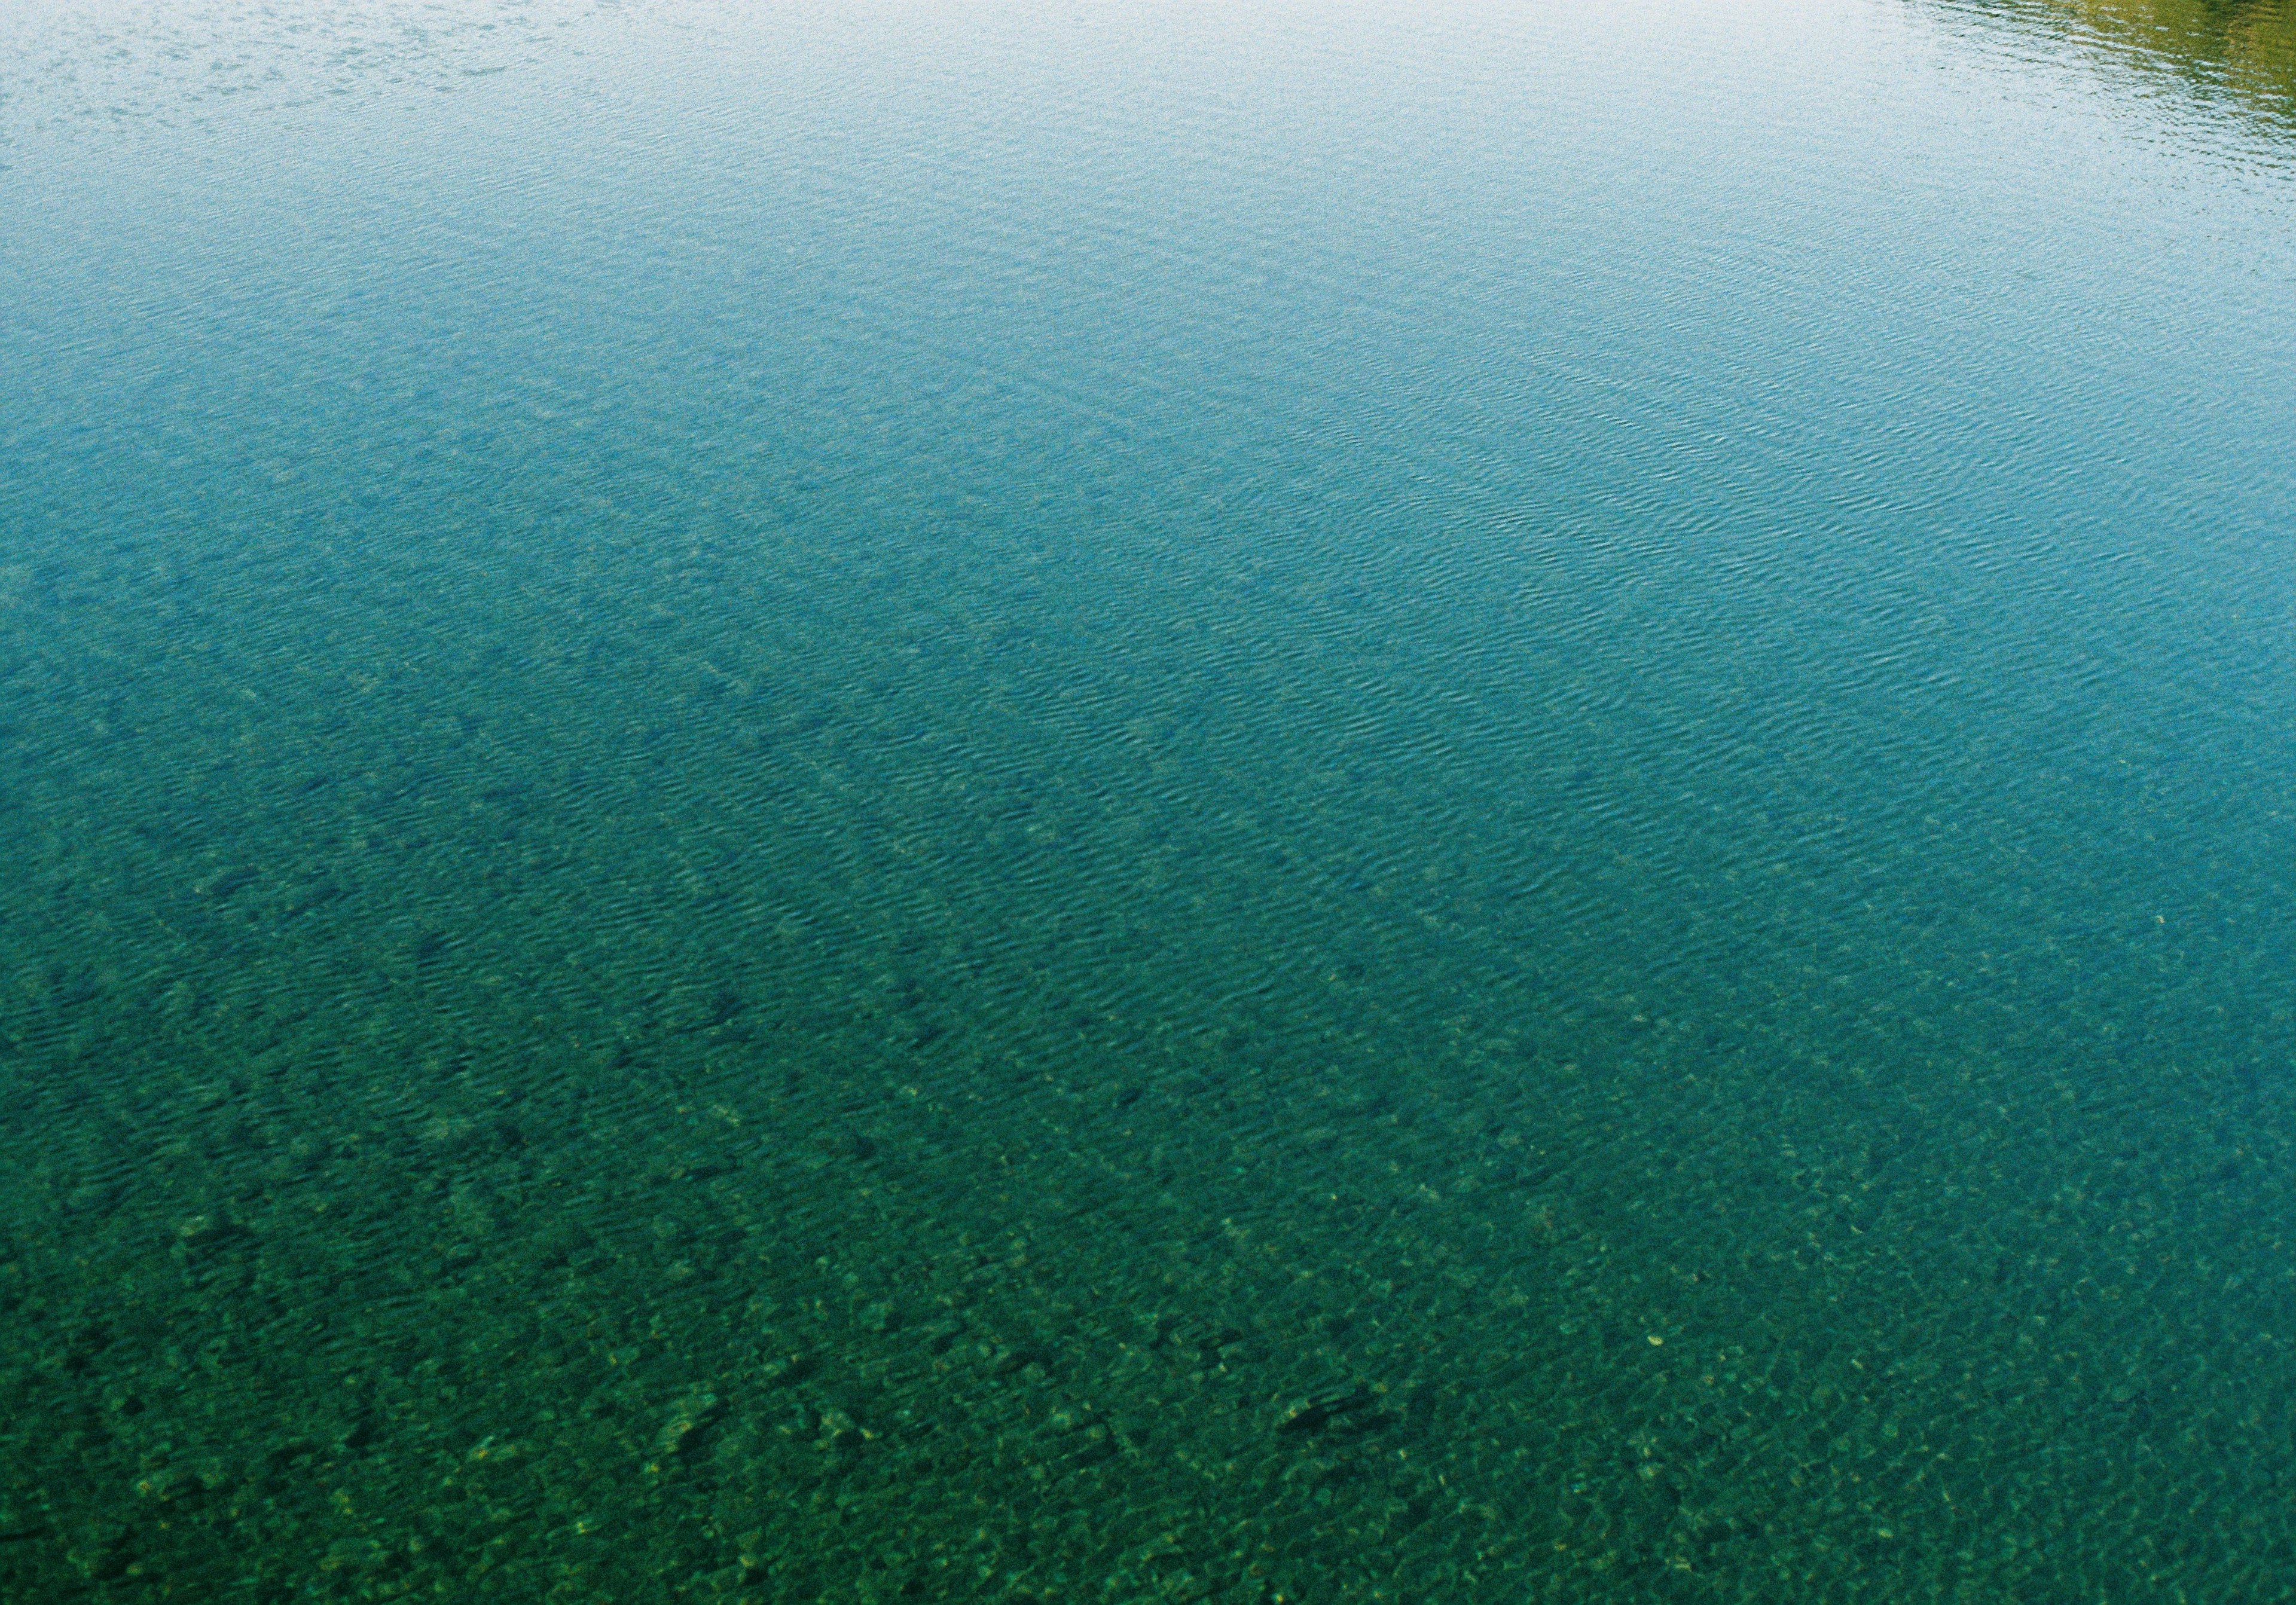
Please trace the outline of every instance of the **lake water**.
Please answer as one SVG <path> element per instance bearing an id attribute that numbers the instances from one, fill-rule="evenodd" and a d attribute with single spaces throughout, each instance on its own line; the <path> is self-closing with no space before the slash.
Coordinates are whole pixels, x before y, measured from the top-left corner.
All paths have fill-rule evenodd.
<path id="1" fill-rule="evenodd" d="M 0 38 L 0 1599 L 62 1601 L 2181 1601 L 2296 1600 L 2296 10 L 2188 1 L 960 6 L 21 2 Z"/>

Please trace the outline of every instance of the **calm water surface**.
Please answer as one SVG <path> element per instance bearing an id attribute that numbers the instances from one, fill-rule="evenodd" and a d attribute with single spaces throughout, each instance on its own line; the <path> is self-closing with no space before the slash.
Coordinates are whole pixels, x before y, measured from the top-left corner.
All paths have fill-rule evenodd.
<path id="1" fill-rule="evenodd" d="M 2296 12 L 2190 0 L 1196 6 L 22 3 L 0 37 L 0 1599 L 70 1600 L 2267 1601 L 2296 1595 Z"/>

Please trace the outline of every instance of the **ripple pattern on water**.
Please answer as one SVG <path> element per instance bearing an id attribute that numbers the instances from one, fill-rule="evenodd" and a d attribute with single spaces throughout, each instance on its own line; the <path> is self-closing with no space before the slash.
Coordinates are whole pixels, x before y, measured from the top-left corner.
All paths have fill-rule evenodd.
<path id="1" fill-rule="evenodd" d="M 2017 16 L 1875 4 L 1842 10 L 1168 11 L 584 10 L 544 49 L 541 9 L 228 12 L 67 24 L 5 107 L 1 230 L 0 691 L 0 1597 L 34 1599 L 2282 1600 L 2296 1573 L 2296 1110 L 2288 538 L 2296 510 L 2296 188 L 2284 134 L 2203 91 L 2164 102 Z M 322 87 L 395 40 L 359 93 L 213 98 L 185 29 Z M 153 117 L 94 118 L 116 70 Z"/>

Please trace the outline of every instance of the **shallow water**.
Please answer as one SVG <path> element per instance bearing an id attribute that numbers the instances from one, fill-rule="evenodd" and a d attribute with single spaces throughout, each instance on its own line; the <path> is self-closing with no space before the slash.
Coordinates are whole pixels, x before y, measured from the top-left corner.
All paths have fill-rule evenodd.
<path id="1" fill-rule="evenodd" d="M 2126 1600 L 2296 1599 L 2296 28 L 2273 6 L 1813 4 L 1060 7 L 42 4 L 0 35 L 0 1599 Z"/>

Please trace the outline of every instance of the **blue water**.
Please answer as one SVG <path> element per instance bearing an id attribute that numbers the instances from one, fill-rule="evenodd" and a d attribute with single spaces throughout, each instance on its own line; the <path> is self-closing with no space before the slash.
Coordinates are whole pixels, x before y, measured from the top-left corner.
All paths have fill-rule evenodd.
<path id="1" fill-rule="evenodd" d="M 2188 1601 L 2296 1600 L 2296 12 L 2263 3 L 1306 6 L 26 3 L 0 42 L 0 1600 Z"/>

